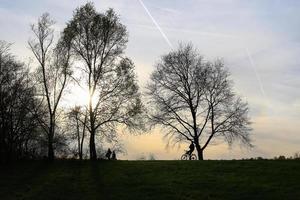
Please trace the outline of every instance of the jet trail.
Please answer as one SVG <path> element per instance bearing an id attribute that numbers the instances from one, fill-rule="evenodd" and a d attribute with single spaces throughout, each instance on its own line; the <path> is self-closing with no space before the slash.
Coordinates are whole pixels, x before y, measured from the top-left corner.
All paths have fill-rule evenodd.
<path id="1" fill-rule="evenodd" d="M 246 53 L 250 62 L 252 69 L 253 69 L 257 80 L 260 88 L 260 90 L 265 99 L 267 100 L 266 94 L 260 77 L 257 71 L 251 55 L 248 49 L 249 48 L 245 48 Z M 163 37 L 171 49 L 173 46 L 168 38 L 159 25 L 153 17 L 150 12 L 147 8 L 145 4 L 144 4 L 142 0 L 139 0 L 140 3 L 152 21 Z"/>
<path id="2" fill-rule="evenodd" d="M 152 21 L 163 37 L 167 43 L 170 47 L 171 48 L 173 48 L 173 46 L 166 35 L 165 34 L 159 25 L 153 17 L 145 5 L 142 0 L 139 0 L 140 3 L 148 15 Z"/>
<path id="3" fill-rule="evenodd" d="M 261 79 L 257 71 L 251 55 L 248 49 L 249 48 L 245 48 L 246 52 L 252 68 L 254 72 L 260 88 L 261 92 L 263 95 L 265 99 L 267 99 L 266 96 L 266 95 Z"/>

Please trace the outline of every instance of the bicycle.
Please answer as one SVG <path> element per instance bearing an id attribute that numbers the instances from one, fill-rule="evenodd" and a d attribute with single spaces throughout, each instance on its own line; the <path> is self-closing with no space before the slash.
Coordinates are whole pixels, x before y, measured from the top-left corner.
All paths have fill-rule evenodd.
<path id="1" fill-rule="evenodd" d="M 197 160 L 197 156 L 195 154 L 191 154 L 187 153 L 190 151 L 186 151 L 181 157 L 181 160 Z"/>

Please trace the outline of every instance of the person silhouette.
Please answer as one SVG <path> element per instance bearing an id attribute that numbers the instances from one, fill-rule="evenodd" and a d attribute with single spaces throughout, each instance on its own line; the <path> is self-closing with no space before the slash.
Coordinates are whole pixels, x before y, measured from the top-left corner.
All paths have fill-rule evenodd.
<path id="1" fill-rule="evenodd" d="M 111 158 L 112 160 L 116 160 L 116 154 L 114 150 L 112 153 L 112 157 Z"/>
<path id="2" fill-rule="evenodd" d="M 105 157 L 109 160 L 112 158 L 110 157 L 112 153 L 110 149 L 109 147 L 105 155 Z"/>

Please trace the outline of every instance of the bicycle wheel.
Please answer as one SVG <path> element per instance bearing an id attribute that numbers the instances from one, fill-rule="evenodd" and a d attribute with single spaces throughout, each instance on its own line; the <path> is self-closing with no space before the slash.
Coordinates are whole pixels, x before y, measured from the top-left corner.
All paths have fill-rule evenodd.
<path id="1" fill-rule="evenodd" d="M 191 155 L 191 160 L 197 160 L 197 156 L 194 154 Z"/>
<path id="2" fill-rule="evenodd" d="M 181 160 L 188 160 L 188 155 L 187 154 L 183 154 L 181 157 Z"/>

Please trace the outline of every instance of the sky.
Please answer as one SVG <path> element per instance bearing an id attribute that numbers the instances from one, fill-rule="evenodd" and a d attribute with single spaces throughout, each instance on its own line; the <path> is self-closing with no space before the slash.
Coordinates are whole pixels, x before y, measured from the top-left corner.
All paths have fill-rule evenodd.
<path id="1" fill-rule="evenodd" d="M 179 42 L 191 42 L 207 60 L 222 58 L 231 73 L 231 77 L 234 82 L 234 89 L 249 105 L 253 131 L 252 136 L 254 148 L 250 149 L 243 148 L 237 144 L 230 147 L 223 143 L 217 143 L 208 147 L 203 155 L 207 159 L 233 159 L 255 157 L 259 156 L 269 158 L 280 155 L 290 156 L 300 151 L 300 91 L 300 1 L 294 0 L 254 0 L 250 1 L 240 0 L 140 0 L 98 0 L 94 2 L 98 11 L 103 12 L 109 8 L 113 8 L 120 15 L 121 21 L 127 27 L 129 34 L 129 40 L 125 54 L 135 62 L 138 80 L 142 90 L 148 81 L 154 66 L 162 55 L 177 47 Z M 55 28 L 57 33 L 61 31 L 67 21 L 71 19 L 73 10 L 87 1 L 80 0 L 0 0 L 0 40 L 5 40 L 13 43 L 12 52 L 21 60 L 27 62 L 34 57 L 29 50 L 27 42 L 31 35 L 29 25 L 36 22 L 37 18 L 44 12 L 48 12 L 56 22 Z M 180 147 L 166 148 L 166 142 L 160 129 L 138 135 L 122 134 L 121 138 L 127 153 L 118 157 L 125 159 L 137 159 L 152 154 L 158 159 L 179 159 L 183 149 L 187 149 L 188 145 L 183 143 Z"/>

